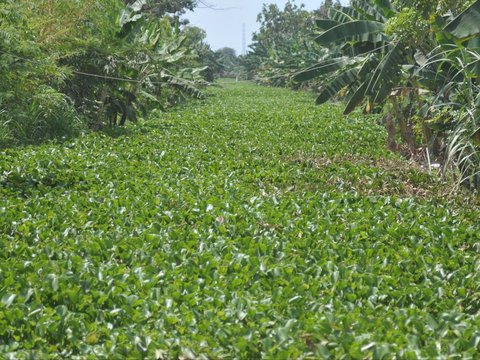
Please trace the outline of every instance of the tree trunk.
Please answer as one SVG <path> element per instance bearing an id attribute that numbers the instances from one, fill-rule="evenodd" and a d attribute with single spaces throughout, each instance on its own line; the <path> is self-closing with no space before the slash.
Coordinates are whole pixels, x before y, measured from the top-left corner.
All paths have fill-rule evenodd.
<path id="1" fill-rule="evenodd" d="M 392 97 L 392 101 L 393 105 L 396 115 L 398 123 L 399 123 L 400 133 L 403 139 L 406 143 L 412 155 L 415 155 L 417 150 L 417 146 L 414 139 L 412 125 L 405 117 L 403 114 L 399 104 L 396 98 Z"/>
<path id="2" fill-rule="evenodd" d="M 386 124 L 387 134 L 388 135 L 387 140 L 387 146 L 389 150 L 394 152 L 398 151 L 398 146 L 396 142 L 396 131 L 395 124 L 393 120 L 393 116 L 391 113 L 387 114 L 385 120 L 386 120 Z"/>
<path id="3" fill-rule="evenodd" d="M 120 126 L 124 126 L 126 121 L 127 115 L 127 113 L 125 112 L 123 113 L 122 114 L 121 119 L 119 124 Z"/>

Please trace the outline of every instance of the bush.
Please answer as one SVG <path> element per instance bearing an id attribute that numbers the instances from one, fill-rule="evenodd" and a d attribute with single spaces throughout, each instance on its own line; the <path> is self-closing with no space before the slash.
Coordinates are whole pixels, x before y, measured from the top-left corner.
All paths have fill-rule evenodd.
<path id="1" fill-rule="evenodd" d="M 84 126 L 68 97 L 52 88 L 44 85 L 39 87 L 37 92 L 25 98 L 23 102 L 16 104 L 15 108 L 9 111 L 3 110 L 0 114 L 0 147 L 22 144 L 30 144 L 56 138 L 69 137 L 77 134 Z"/>

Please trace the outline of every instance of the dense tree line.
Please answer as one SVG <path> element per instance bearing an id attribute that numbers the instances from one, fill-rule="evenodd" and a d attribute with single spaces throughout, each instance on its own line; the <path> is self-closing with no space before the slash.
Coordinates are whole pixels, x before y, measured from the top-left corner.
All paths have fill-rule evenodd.
<path id="1" fill-rule="evenodd" d="M 265 85 L 278 86 L 297 86 L 292 80 L 292 74 L 302 68 L 314 64 L 318 59 L 318 55 L 322 50 L 314 40 L 314 18 L 326 16 L 329 8 L 341 6 L 338 1 L 327 0 L 321 4 L 316 11 L 308 11 L 303 4 L 297 4 L 293 1 L 288 1 L 282 10 L 275 4 L 264 4 L 261 12 L 256 19 L 260 26 L 258 31 L 254 33 L 248 54 L 240 59 L 248 78 Z"/>
<path id="2" fill-rule="evenodd" d="M 213 52 L 205 41 L 205 32 L 179 20 L 179 15 L 195 6 L 196 0 L 87 0 L 81 1 L 57 0 L 0 0 L 0 6 L 0 116 L 0 146 L 31 143 L 55 137 L 72 135 L 85 128 L 100 128 L 110 125 L 123 125 L 127 121 L 135 121 L 139 115 L 146 115 L 150 109 L 165 109 L 188 97 L 202 97 L 201 88 L 211 78 L 206 66 L 214 67 L 216 63 Z"/>

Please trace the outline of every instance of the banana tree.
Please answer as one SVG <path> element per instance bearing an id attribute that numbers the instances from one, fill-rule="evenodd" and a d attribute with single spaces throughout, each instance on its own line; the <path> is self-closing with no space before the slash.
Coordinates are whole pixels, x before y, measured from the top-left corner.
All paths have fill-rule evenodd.
<path id="1" fill-rule="evenodd" d="M 316 101 L 319 105 L 336 96 L 341 90 L 344 94 L 347 102 L 344 113 L 348 114 L 360 105 L 365 104 L 365 111 L 370 111 L 377 105 L 383 105 L 386 100 L 390 98 L 402 136 L 413 154 L 417 149 L 412 130 L 412 125 L 404 115 L 397 98 L 406 91 L 392 91 L 400 86 L 409 86 L 406 82 L 402 82 L 406 75 L 404 65 L 414 64 L 414 51 L 400 39 L 386 33 L 387 21 L 395 16 L 396 10 L 388 0 L 359 1 L 353 0 L 350 7 L 330 8 L 328 19 L 317 19 L 316 24 L 321 31 L 315 41 L 329 50 L 329 54 L 323 57 L 320 62 L 296 74 L 294 78 L 297 81 L 304 81 L 319 77 L 323 83 Z M 393 131 L 395 127 L 388 127 Z M 389 116 L 388 121 L 393 120 Z"/>
<path id="2" fill-rule="evenodd" d="M 111 102 L 109 109 L 121 112 L 121 119 L 119 125 L 123 125 L 126 119 L 135 121 L 137 117 L 137 110 L 145 110 L 145 104 L 154 103 L 156 107 L 164 108 L 164 101 L 170 101 L 172 96 L 181 97 L 189 96 L 199 98 L 204 97 L 198 86 L 204 84 L 201 74 L 206 68 L 190 68 L 186 66 L 190 58 L 194 56 L 186 44 L 186 37 L 181 35 L 179 30 L 171 26 L 169 19 L 155 20 L 145 17 L 142 12 L 145 1 L 137 1 L 127 6 L 118 19 L 118 31 L 117 36 L 125 41 L 127 50 L 126 55 L 114 70 L 128 76 L 131 81 L 125 81 L 125 88 L 112 91 L 109 98 Z"/>
<path id="3" fill-rule="evenodd" d="M 291 76 L 302 66 L 307 66 L 316 62 L 315 54 L 319 46 L 313 42 L 309 32 L 311 21 L 311 13 L 305 9 L 303 5 L 297 6 L 294 1 L 287 1 L 284 8 L 280 9 L 276 4 L 264 5 L 262 10 L 257 19 L 260 24 L 260 30 L 253 34 L 253 42 L 250 46 L 250 52 L 246 55 L 245 63 L 255 74 L 254 78 L 259 83 L 272 86 L 283 86 L 290 85 Z"/>
<path id="4" fill-rule="evenodd" d="M 479 148 L 476 141 L 480 139 L 479 109 L 480 103 L 479 89 L 480 59 L 480 0 L 475 1 L 456 17 L 450 15 L 438 16 L 435 24 L 430 24 L 428 42 L 422 46 L 416 47 L 398 33 L 388 31 L 388 26 L 399 18 L 399 12 L 386 0 L 354 1 L 347 7 L 330 10 L 328 19 L 316 20 L 321 31 L 315 40 L 327 49 L 318 63 L 296 74 L 295 79 L 301 81 L 318 78 L 323 82 L 316 103 L 324 103 L 341 92 L 345 94 L 346 102 L 345 114 L 351 113 L 357 106 L 364 105 L 365 111 L 369 111 L 376 105 L 382 106 L 388 101 L 392 107 L 385 117 L 391 148 L 396 148 L 395 133 L 397 126 L 411 153 L 416 153 L 417 146 L 413 133 L 413 118 L 421 118 L 420 122 L 424 127 L 424 147 L 426 152 L 436 139 L 441 138 L 444 144 L 445 168 L 458 168 L 461 180 L 479 184 Z M 432 51 L 425 51 L 430 47 Z"/>
<path id="5" fill-rule="evenodd" d="M 432 73 L 441 74 L 441 81 L 437 81 L 438 89 L 434 92 L 427 104 L 430 110 L 447 114 L 447 121 L 432 121 L 430 126 L 446 134 L 444 173 L 450 172 L 458 175 L 458 183 L 480 191 L 480 70 L 480 0 L 477 0 L 455 18 L 451 19 L 437 36 L 440 45 L 432 51 L 425 60 L 425 64 L 417 71 L 417 75 L 420 79 L 424 73 L 423 69 L 428 69 Z"/>
<path id="6" fill-rule="evenodd" d="M 146 15 L 144 8 L 146 1 L 140 0 L 128 4 L 119 9 L 115 8 L 108 15 L 108 28 L 99 40 L 91 43 L 81 52 L 63 60 L 73 71 L 73 77 L 66 82 L 64 91 L 74 100 L 78 111 L 91 121 L 91 128 L 102 128 L 105 124 L 114 125 L 123 125 L 127 121 L 136 121 L 140 114 L 145 114 L 149 108 L 158 108 L 162 109 L 181 98 L 202 96 L 200 89 L 203 84 L 201 74 L 203 69 L 192 67 L 192 59 L 195 55 L 188 45 L 178 26 L 172 25 L 170 18 L 160 19 Z"/>

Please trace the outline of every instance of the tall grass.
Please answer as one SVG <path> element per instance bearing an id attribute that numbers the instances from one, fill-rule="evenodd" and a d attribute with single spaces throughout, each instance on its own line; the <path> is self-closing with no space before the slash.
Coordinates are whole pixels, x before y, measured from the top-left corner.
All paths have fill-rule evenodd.
<path id="1" fill-rule="evenodd" d="M 56 138 L 70 137 L 76 135 L 85 126 L 78 115 L 68 97 L 52 88 L 47 86 L 42 86 L 37 89 L 37 92 L 29 96 L 25 96 L 24 101 L 16 103 L 7 110 L 3 109 L 0 113 L 0 147 L 6 147 L 14 145 L 22 145 L 36 143 Z"/>

